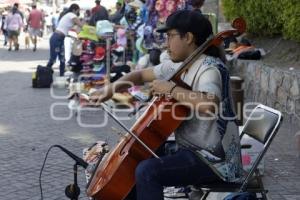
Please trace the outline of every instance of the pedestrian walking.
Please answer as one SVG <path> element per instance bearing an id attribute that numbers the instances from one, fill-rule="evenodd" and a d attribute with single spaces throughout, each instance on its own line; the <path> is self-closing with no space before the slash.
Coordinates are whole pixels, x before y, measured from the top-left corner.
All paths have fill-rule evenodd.
<path id="1" fill-rule="evenodd" d="M 1 20 L 1 30 L 4 37 L 4 44 L 2 45 L 6 46 L 7 44 L 7 32 L 6 28 L 7 29 L 6 21 L 7 13 L 8 15 L 7 11 L 5 11 L 2 13 Z"/>
<path id="2" fill-rule="evenodd" d="M 52 35 L 50 39 L 50 57 L 48 62 L 47 67 L 52 68 L 52 67 L 55 62 L 57 57 L 59 58 L 60 62 L 60 76 L 64 76 L 65 67 L 64 42 L 65 37 L 68 33 L 69 30 L 75 25 L 82 27 L 82 24 L 83 25 L 78 17 L 80 14 L 80 7 L 76 4 L 72 4 L 67 11 L 61 18 L 55 31 Z"/>
<path id="3" fill-rule="evenodd" d="M 23 26 L 23 23 L 22 18 L 18 11 L 17 7 L 13 7 L 11 11 L 8 15 L 6 19 L 6 30 L 7 30 L 9 46 L 8 51 L 11 51 L 12 49 L 12 44 L 14 44 L 15 50 L 18 51 L 19 49 L 18 36 L 19 38 L 20 31 Z"/>
<path id="4" fill-rule="evenodd" d="M 43 13 L 39 10 L 37 8 L 36 4 L 33 4 L 32 6 L 32 10 L 31 10 L 27 21 L 28 27 L 28 31 L 32 42 L 34 46 L 33 49 L 33 51 L 36 51 L 37 45 L 37 39 L 38 35 L 40 38 L 42 35 L 42 29 L 44 25 L 44 18 Z"/>

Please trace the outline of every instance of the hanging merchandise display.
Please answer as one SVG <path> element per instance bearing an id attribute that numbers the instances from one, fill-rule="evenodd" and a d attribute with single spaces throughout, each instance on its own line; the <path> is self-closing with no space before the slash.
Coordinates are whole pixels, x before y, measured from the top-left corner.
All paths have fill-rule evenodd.
<path id="1" fill-rule="evenodd" d="M 102 47 L 99 46 L 95 48 L 95 56 L 93 58 L 94 61 L 97 62 L 102 61 L 104 59 L 105 55 L 105 49 Z"/>
<path id="2" fill-rule="evenodd" d="M 117 44 L 123 47 L 126 47 L 127 43 L 126 32 L 126 30 L 122 28 L 119 28 L 117 31 Z"/>
<path id="3" fill-rule="evenodd" d="M 145 49 L 143 43 L 144 45 L 144 41 L 143 37 L 141 37 L 137 39 L 136 42 L 136 48 L 139 52 L 143 54 L 147 53 L 147 49 Z"/>
<path id="4" fill-rule="evenodd" d="M 107 20 L 101 20 L 96 23 L 96 35 L 101 38 L 101 37 L 105 37 L 110 35 L 113 34 L 114 30 L 113 28 L 113 24 Z"/>
<path id="5" fill-rule="evenodd" d="M 137 13 L 135 9 L 131 9 L 129 12 L 125 13 L 125 18 L 129 26 L 129 27 L 135 23 L 137 19 Z"/>
<path id="6" fill-rule="evenodd" d="M 93 58 L 94 62 L 93 67 L 93 72 L 96 74 L 106 74 L 107 72 L 105 65 L 105 63 L 103 61 L 105 57 L 106 52 L 105 49 L 105 48 L 99 46 L 95 48 L 95 56 Z"/>
<path id="7" fill-rule="evenodd" d="M 100 35 L 101 39 L 96 33 L 96 27 L 90 26 L 84 26 L 81 31 L 78 35 L 78 40 L 75 41 L 72 48 L 72 54 L 70 59 L 69 64 L 73 73 L 73 79 L 71 83 L 69 88 L 71 103 L 77 101 L 79 106 L 83 106 L 81 99 L 82 94 L 87 94 L 90 89 L 95 89 L 103 87 L 109 80 L 110 57 L 110 53 L 107 53 L 107 49 L 111 49 L 109 45 L 107 45 L 109 40 L 108 35 L 112 35 L 113 31 L 111 24 L 108 21 L 99 23 L 99 26 L 102 30 Z M 76 85 L 80 85 L 80 90 L 74 89 Z M 73 93 L 79 94 L 74 96 Z"/>
<path id="8" fill-rule="evenodd" d="M 165 37 L 161 34 L 157 34 L 155 30 L 164 24 L 168 16 L 177 10 L 179 10 L 186 9 L 188 5 L 188 0 L 147 0 L 145 5 L 147 9 L 149 14 L 148 15 L 146 24 L 145 22 L 144 37 L 144 47 L 147 49 L 157 48 L 161 48 L 165 41 Z"/>
<path id="9" fill-rule="evenodd" d="M 83 43 L 82 40 L 77 39 L 75 40 L 74 41 L 72 47 L 71 53 L 73 54 L 71 55 L 79 56 L 81 55 L 83 50 L 82 51 L 82 47 Z"/>
<path id="10" fill-rule="evenodd" d="M 86 54 L 92 55 L 94 54 L 94 50 L 96 46 L 94 42 L 90 40 L 86 39 L 85 41 L 84 39 L 83 46 L 83 52 L 84 56 Z"/>
<path id="11" fill-rule="evenodd" d="M 106 52 L 105 47 L 99 43 L 95 43 L 89 40 L 85 40 L 83 43 L 83 52 L 80 58 L 83 67 L 81 71 L 80 70 L 81 75 L 79 81 L 82 81 L 84 84 L 84 89 L 83 93 L 87 93 L 91 88 L 97 88 L 102 87 L 106 80 L 108 75 L 106 74 L 107 70 L 106 68 L 111 66 L 106 66 L 105 60 L 107 59 L 106 56 Z"/>
<path id="12" fill-rule="evenodd" d="M 84 25 L 82 28 L 81 32 L 78 34 L 78 38 L 82 39 L 86 39 L 90 40 L 98 42 L 97 41 L 99 40 L 97 35 L 96 34 L 96 27 L 87 25 Z"/>

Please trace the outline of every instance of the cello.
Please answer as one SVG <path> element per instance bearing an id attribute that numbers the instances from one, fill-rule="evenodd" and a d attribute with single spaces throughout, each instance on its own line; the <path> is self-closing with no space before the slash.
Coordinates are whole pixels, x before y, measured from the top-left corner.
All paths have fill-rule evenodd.
<path id="1" fill-rule="evenodd" d="M 125 198 L 131 190 L 135 184 L 135 169 L 140 162 L 153 156 L 159 159 L 159 157 L 154 153 L 181 124 L 190 111 L 185 105 L 178 105 L 174 99 L 154 97 L 145 111 L 139 119 L 134 124 L 128 132 L 119 142 L 114 149 L 104 157 L 102 161 L 98 163 L 94 172 L 87 185 L 87 195 L 94 198 L 96 200 L 121 200 Z M 245 32 L 246 27 L 245 20 L 238 18 L 233 21 L 232 26 L 234 29 L 218 33 L 217 35 L 209 38 L 188 57 L 181 65 L 169 80 L 174 82 L 178 85 L 185 88 L 190 88 L 180 78 L 181 74 L 191 67 L 192 65 L 207 48 L 213 45 L 218 46 L 228 37 L 235 37 L 240 35 Z M 111 113 L 110 116 L 117 120 Z M 126 127 L 120 123 L 119 124 L 124 128 Z"/>

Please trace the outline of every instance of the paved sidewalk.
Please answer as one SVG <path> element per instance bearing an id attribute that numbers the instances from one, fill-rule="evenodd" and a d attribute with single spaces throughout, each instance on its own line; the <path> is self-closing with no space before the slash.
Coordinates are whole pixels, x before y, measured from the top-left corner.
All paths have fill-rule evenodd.
<path id="1" fill-rule="evenodd" d="M 25 50 L 23 45 L 19 52 L 9 52 L 1 46 L 0 51 L 0 92 L 1 96 L 0 107 L 0 186 L 0 200 L 35 200 L 40 199 L 40 194 L 38 177 L 47 149 L 54 144 L 60 144 L 80 156 L 83 148 L 89 146 L 97 140 L 106 140 L 113 146 L 119 137 L 110 128 L 118 126 L 110 120 L 108 126 L 100 128 L 85 128 L 79 126 L 74 116 L 67 120 L 52 120 L 51 115 L 51 107 L 54 115 L 59 118 L 68 118 L 69 113 L 65 100 L 54 98 L 53 93 L 57 96 L 66 95 L 66 90 L 54 89 L 52 96 L 49 89 L 31 89 L 31 74 L 38 64 L 45 64 L 48 57 L 47 41 L 43 41 L 35 53 L 31 49 Z M 268 196 L 274 200 L 300 200 L 300 160 L 297 156 L 294 134 L 299 128 L 288 123 L 289 119 L 285 117 L 285 122 L 274 141 L 265 160 L 265 186 L 270 191 Z M 67 199 L 64 194 L 65 187 L 73 181 L 72 167 L 74 163 L 71 159 L 58 149 L 53 149 L 49 155 L 42 178 L 42 182 L 45 200 L 57 199 L 58 200 Z M 83 122 L 89 122 L 93 124 L 99 124 L 103 118 L 102 111 L 83 113 Z M 83 174 L 83 170 L 79 168 L 79 180 L 81 191 L 80 199 L 88 199 L 85 194 L 85 180 Z"/>

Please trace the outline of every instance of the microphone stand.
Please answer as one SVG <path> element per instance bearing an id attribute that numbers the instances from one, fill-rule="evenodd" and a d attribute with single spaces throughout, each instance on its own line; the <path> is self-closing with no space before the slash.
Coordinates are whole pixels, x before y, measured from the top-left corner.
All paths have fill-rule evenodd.
<path id="1" fill-rule="evenodd" d="M 77 162 L 76 161 L 73 167 L 74 179 L 74 183 L 67 186 L 65 190 L 65 192 L 66 196 L 72 200 L 78 200 L 78 198 L 80 194 L 80 189 L 77 183 L 77 171 L 78 167 L 76 166 L 81 165 Z"/>
<path id="2" fill-rule="evenodd" d="M 88 163 L 86 162 L 82 159 L 77 156 L 65 148 L 60 145 L 54 145 L 51 147 L 56 147 L 60 149 L 75 161 L 75 163 L 73 167 L 74 179 L 74 183 L 69 185 L 65 188 L 65 195 L 72 200 L 78 200 L 78 198 L 80 194 L 80 189 L 77 183 L 77 172 L 78 166 L 82 166 L 85 170 L 88 166 Z"/>

